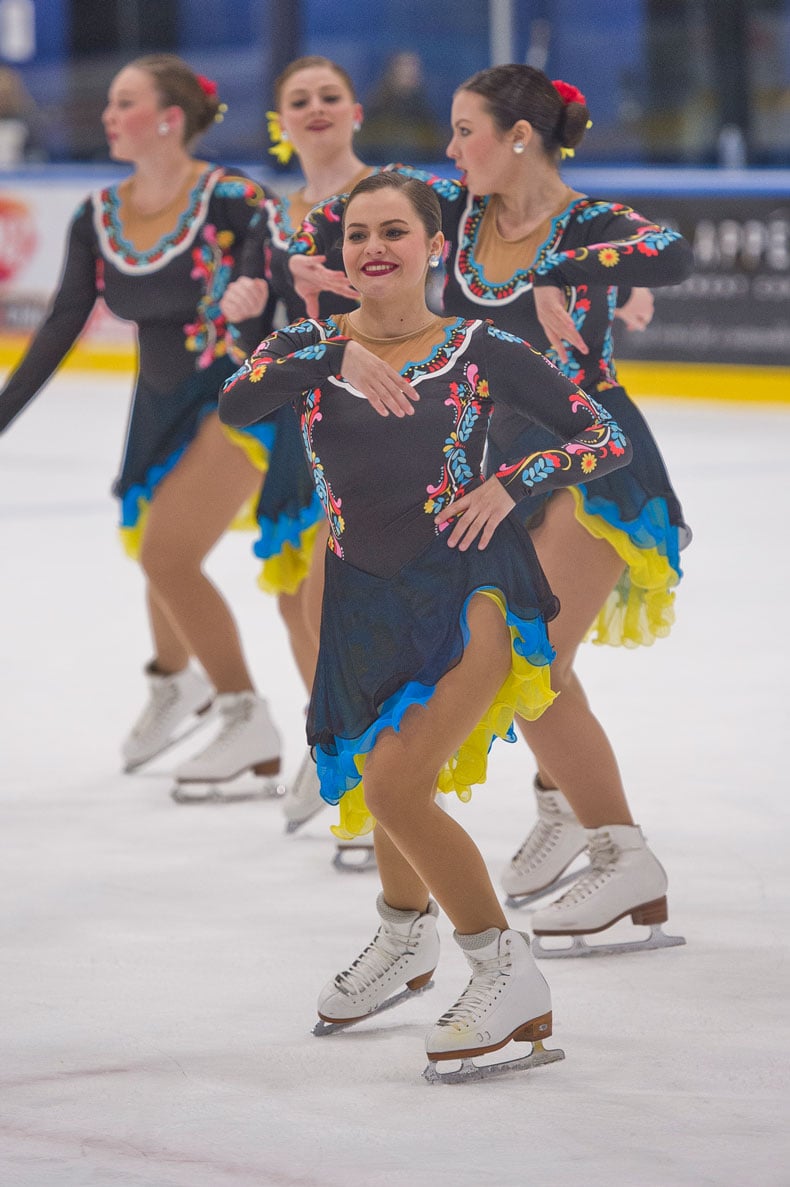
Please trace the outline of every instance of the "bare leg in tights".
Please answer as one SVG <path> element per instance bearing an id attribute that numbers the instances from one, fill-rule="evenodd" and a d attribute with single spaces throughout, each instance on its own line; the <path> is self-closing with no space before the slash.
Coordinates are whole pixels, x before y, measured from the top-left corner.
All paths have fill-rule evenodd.
<path id="1" fill-rule="evenodd" d="M 508 925 L 479 850 L 464 829 L 435 803 L 436 779 L 443 764 L 455 752 L 487 710 L 507 676 L 511 662 L 510 639 L 500 609 L 486 596 L 473 597 L 468 618 L 471 636 L 461 662 L 441 679 L 429 704 L 408 709 L 399 732 L 384 731 L 366 761 L 364 776 L 366 803 L 377 821 L 374 835 L 377 859 L 385 902 L 397 909 L 424 911 L 432 894 L 460 934 L 476 934 L 492 927 L 504 930 Z"/>
<path id="2" fill-rule="evenodd" d="M 323 588 L 324 554 L 329 533 L 328 523 L 322 523 L 318 529 L 309 571 L 294 594 L 280 594 L 278 600 L 280 612 L 288 630 L 292 651 L 308 694 L 312 688 L 317 663 L 318 653 Z"/>
<path id="3" fill-rule="evenodd" d="M 623 571 L 623 562 L 607 542 L 595 539 L 575 518 L 572 495 L 562 490 L 551 498 L 543 522 L 531 534 L 541 565 L 561 605 L 559 616 L 549 626 L 550 639 L 558 655 L 551 667 L 553 690 L 559 694 L 548 710 L 535 723 L 517 719 L 518 727 L 537 759 L 539 782 L 545 787 L 560 787 L 582 825 L 587 828 L 633 823 L 626 798 L 617 761 L 607 735 L 592 711 L 573 667 L 578 648 Z"/>
<path id="4" fill-rule="evenodd" d="M 192 656 L 196 656 L 219 693 L 253 690 L 253 683 L 243 654 L 236 624 L 227 603 L 203 570 L 204 560 L 227 529 L 246 499 L 256 491 L 261 477 L 241 449 L 231 443 L 223 433 L 216 415 L 205 418 L 199 433 L 171 473 L 162 482 L 154 495 L 145 527 L 140 559 L 147 581 L 147 595 L 157 671 L 167 673 L 180 671 Z"/>

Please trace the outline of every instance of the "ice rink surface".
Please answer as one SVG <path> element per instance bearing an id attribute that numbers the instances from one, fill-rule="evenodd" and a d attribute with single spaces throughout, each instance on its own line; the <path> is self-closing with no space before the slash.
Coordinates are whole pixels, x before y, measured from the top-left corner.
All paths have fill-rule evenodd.
<path id="1" fill-rule="evenodd" d="M 787 449 L 790 409 L 756 405 L 644 401 L 695 533 L 678 596 L 678 621 L 672 637 L 641 653 L 586 648 L 579 667 L 594 705 L 616 743 L 636 817 L 670 873 L 670 932 L 686 935 L 688 946 L 627 956 L 546 963 L 563 1063 L 480 1083 L 432 1088 L 422 1081 L 425 1031 L 464 987 L 465 966 L 442 919 L 443 955 L 433 991 L 352 1031 L 319 1040 L 311 1036 L 318 990 L 372 938 L 376 875 L 340 875 L 332 869 L 328 810 L 290 838 L 278 802 L 179 807 L 170 800 L 168 770 L 181 751 L 137 777 L 119 774 L 119 744 L 145 698 L 141 667 L 150 656 L 140 574 L 119 549 L 109 488 L 121 452 L 129 378 L 57 379 L 0 442 L 0 555 L 2 559 L 0 863 L 0 1185 L 6 1187 L 422 1187 L 439 1182 L 461 1187 L 785 1187 L 790 1184 L 788 964 L 788 598 Z M 271 698 L 287 741 L 287 775 L 301 760 L 303 695 L 273 601 L 257 591 L 249 536 L 225 538 L 209 566 L 234 606 L 261 690 Z M 532 759 L 522 743 L 493 749 L 490 780 L 469 805 L 453 807 L 481 846 L 495 877 L 532 824 Z M 529 913 L 513 911 L 512 925 L 527 928 Z"/>

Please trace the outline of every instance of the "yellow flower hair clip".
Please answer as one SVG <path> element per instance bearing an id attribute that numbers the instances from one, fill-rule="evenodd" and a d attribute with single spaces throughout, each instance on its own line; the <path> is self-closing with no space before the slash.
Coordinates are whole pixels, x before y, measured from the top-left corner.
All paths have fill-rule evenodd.
<path id="1" fill-rule="evenodd" d="M 572 148 L 561 147 L 560 152 L 560 156 L 561 160 L 574 157 L 576 151 Z M 593 125 L 593 121 L 589 118 L 585 126 L 588 131 Z"/>
<path id="2" fill-rule="evenodd" d="M 273 146 L 268 150 L 270 155 L 274 155 L 280 164 L 285 165 L 289 162 L 294 152 L 293 146 L 289 141 L 287 133 L 282 128 L 278 112 L 268 110 L 267 115 L 268 134 Z"/>

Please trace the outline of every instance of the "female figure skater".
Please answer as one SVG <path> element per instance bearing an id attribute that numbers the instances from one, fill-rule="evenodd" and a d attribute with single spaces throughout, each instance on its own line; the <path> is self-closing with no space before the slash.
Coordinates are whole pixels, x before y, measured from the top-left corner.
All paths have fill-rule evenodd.
<path id="1" fill-rule="evenodd" d="M 115 314 L 135 323 L 140 357 L 121 470 L 113 489 L 121 504 L 122 533 L 129 551 L 138 558 L 144 572 L 154 655 L 146 669 L 151 698 L 121 748 L 126 769 L 133 770 L 167 748 L 216 699 L 221 729 L 208 748 L 175 771 L 180 789 L 226 780 L 249 769 L 268 776 L 280 768 L 280 739 L 264 700 L 255 693 L 231 611 L 202 568 L 204 559 L 260 484 L 260 472 L 250 457 L 263 450 L 271 431 L 267 425 L 259 437 L 233 440 L 217 418 L 218 389 L 242 359 L 218 305 L 264 191 L 249 179 L 194 157 L 192 143 L 215 120 L 220 108 L 215 85 L 169 54 L 137 58 L 113 79 L 103 120 L 112 158 L 134 166 L 128 179 L 90 196 L 78 210 L 71 225 L 64 273 L 50 312 L 0 396 L 0 429 L 4 429 L 50 378 L 83 328 L 99 295 Z M 194 656 L 203 672 L 189 665 Z"/>
<path id="2" fill-rule="evenodd" d="M 355 153 L 353 139 L 360 127 L 363 115 L 351 78 L 341 66 L 322 56 L 305 56 L 291 62 L 274 82 L 275 111 L 269 113 L 270 134 L 275 145 L 270 151 L 285 163 L 296 153 L 305 183 L 284 197 L 267 194 L 245 244 L 239 275 L 224 292 L 220 307 L 229 322 L 242 322 L 259 315 L 272 295 L 283 303 L 288 324 L 305 316 L 305 306 L 293 287 L 288 264 L 288 246 L 291 237 L 313 206 L 339 192 L 348 192 L 358 180 L 373 172 Z M 328 526 L 304 459 L 298 425 L 289 405 L 276 415 L 276 433 L 268 471 L 257 512 L 260 534 L 254 550 L 264 563 L 259 581 L 262 588 L 277 595 L 279 607 L 289 631 L 292 648 L 308 694 L 312 686 L 318 651 L 323 565 L 311 563 L 326 545 Z M 282 805 L 291 832 L 325 807 L 318 791 L 315 766 L 308 752 L 294 780 L 288 783 Z M 358 296 L 342 272 L 332 278 L 332 290 L 319 302 L 321 315 L 355 309 Z M 262 261 L 266 261 L 267 280 L 259 279 Z"/>
<path id="3" fill-rule="evenodd" d="M 361 297 L 357 312 L 301 322 L 269 337 L 225 386 L 220 402 L 221 420 L 236 427 L 252 425 L 288 400 L 295 404 L 313 477 L 330 525 L 318 666 L 308 716 L 308 740 L 315 750 L 323 797 L 340 805 L 340 836 L 362 834 L 372 826 L 382 888 L 377 904 L 381 925 L 373 941 L 319 996 L 318 1012 L 325 1025 L 348 1025 L 381 1010 L 395 990 L 425 987 L 438 960 L 437 904 L 446 911 L 473 972 L 469 986 L 427 1036 L 430 1063 L 497 1050 L 511 1040 L 536 1042 L 551 1033 L 551 999 L 524 936 L 509 928 L 480 854 L 470 837 L 435 801 L 437 787 L 469 799 L 471 783 L 483 782 L 492 738 L 509 736 L 514 710 L 533 720 L 550 704 L 548 622 L 558 611 L 527 534 L 511 510 L 538 490 L 559 488 L 628 463 L 631 445 L 606 412 L 525 343 L 483 321 L 437 317 L 425 303 L 428 263 L 438 261 L 443 242 L 439 204 L 429 188 L 417 180 L 382 171 L 357 183 L 345 209 L 343 256 L 347 273 Z M 536 418 L 554 435 L 554 447 L 509 461 L 486 482 L 480 472 L 492 408 L 509 408 L 526 424 Z"/>
<path id="4" fill-rule="evenodd" d="M 540 721 L 517 721 L 537 760 L 538 822 L 503 875 L 510 901 L 524 902 L 553 890 L 575 856 L 587 849 L 591 865 L 560 900 L 532 916 L 535 934 L 581 935 L 603 930 L 625 915 L 653 928 L 643 947 L 668 943 L 658 925 L 666 918 L 666 875 L 632 818 L 612 746 L 589 705 L 573 667 L 578 646 L 591 630 L 597 642 L 629 646 L 648 644 L 670 632 L 674 587 L 680 578 L 679 553 L 691 537 L 650 428 L 618 382 L 612 355 L 612 326 L 620 287 L 654 287 L 681 282 L 691 269 L 692 251 L 678 233 L 653 223 L 619 203 L 592 198 L 571 189 L 560 176 L 559 161 L 582 141 L 590 116 L 582 93 L 528 66 L 513 64 L 486 69 L 462 84 L 452 102 L 452 139 L 446 152 L 461 172 L 461 183 L 398 167 L 401 171 L 427 180 L 440 199 L 448 247 L 444 311 L 464 316 L 490 315 L 497 326 L 526 338 L 590 395 L 600 395 L 634 445 L 634 463 L 589 487 L 586 483 L 529 500 L 529 527 L 540 561 L 562 608 L 550 632 L 557 655 L 553 669 L 557 700 Z M 298 288 L 311 311 L 324 273 L 340 266 L 336 232 L 343 198 L 314 211 L 292 250 L 325 257 L 325 263 L 305 265 L 296 254 L 290 263 Z M 500 409 L 492 421 L 491 457 L 495 466 L 503 460 L 496 440 L 513 441 L 508 414 Z M 551 437 L 533 425 L 518 444 L 524 454 L 547 447 Z M 577 938 L 566 952 L 584 951 Z"/>

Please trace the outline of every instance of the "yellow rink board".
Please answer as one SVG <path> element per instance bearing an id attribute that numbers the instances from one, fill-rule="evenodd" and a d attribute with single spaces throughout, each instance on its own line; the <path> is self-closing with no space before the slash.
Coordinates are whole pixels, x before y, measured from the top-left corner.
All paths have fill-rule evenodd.
<path id="1" fill-rule="evenodd" d="M 625 361 L 617 363 L 618 377 L 632 397 L 686 398 L 753 402 L 790 403 L 790 368 L 655 362 Z M 69 372 L 132 372 L 134 365 L 134 348 L 121 348 L 77 343 L 63 367 Z M 25 347 L 27 338 L 2 336 L 0 340 L 0 368 L 9 369 L 20 359 Z"/>
<path id="2" fill-rule="evenodd" d="M 618 377 L 630 395 L 636 398 L 647 397 L 704 399 L 755 402 L 790 403 L 790 368 L 678 363 L 620 361 L 617 365 Z"/>

